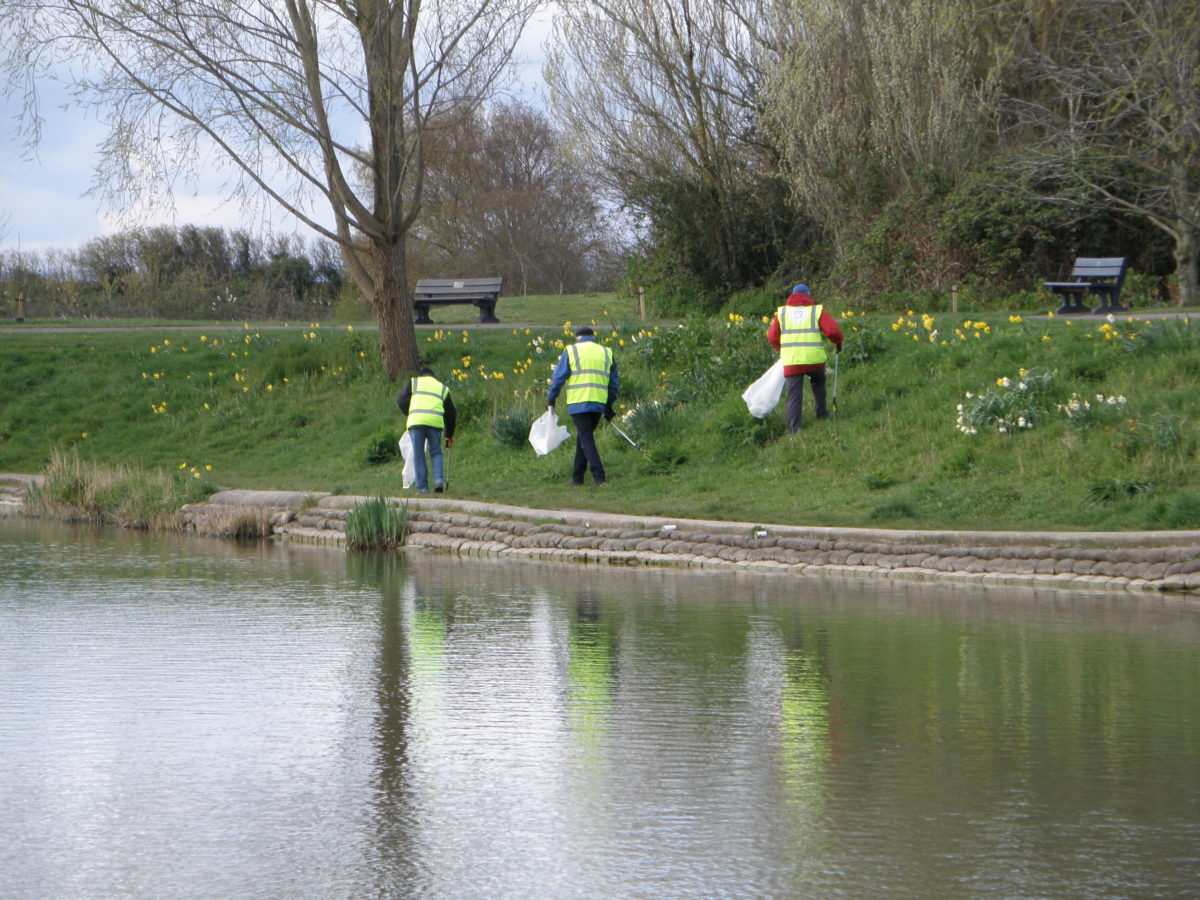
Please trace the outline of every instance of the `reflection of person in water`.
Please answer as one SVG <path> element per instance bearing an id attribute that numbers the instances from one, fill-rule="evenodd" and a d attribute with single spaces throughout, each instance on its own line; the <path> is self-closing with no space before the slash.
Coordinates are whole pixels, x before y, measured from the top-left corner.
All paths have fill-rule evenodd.
<path id="1" fill-rule="evenodd" d="M 375 695 L 378 710 L 374 717 L 374 767 L 376 782 L 373 818 L 381 870 L 389 872 L 389 879 L 398 884 L 420 877 L 414 863 L 417 857 L 408 823 L 411 819 L 410 788 L 408 781 L 411 690 L 410 671 L 411 656 L 403 622 L 405 597 L 408 581 L 398 559 L 352 554 L 347 557 L 347 574 L 380 589 L 381 597 Z"/>
<path id="2" fill-rule="evenodd" d="M 381 871 L 386 873 L 390 885 L 418 884 L 424 876 L 419 867 L 420 853 L 412 826 L 415 802 L 412 769 L 415 742 L 426 720 L 440 713 L 442 701 L 441 690 L 446 664 L 446 651 L 454 604 L 439 594 L 421 595 L 409 567 L 397 559 L 351 555 L 347 568 L 351 576 L 359 575 L 362 581 L 378 586 L 381 592 L 380 623 L 377 657 L 375 735 L 375 775 L 374 824 Z M 385 893 L 407 894 L 402 889 Z"/>
<path id="3" fill-rule="evenodd" d="M 795 807 L 810 814 L 824 810 L 828 794 L 826 782 L 831 756 L 830 723 L 829 711 L 830 695 L 824 650 L 819 644 L 806 643 L 803 633 L 788 634 L 780 661 L 782 667 L 779 704 L 779 732 L 781 773 L 789 799 Z"/>
<path id="4" fill-rule="evenodd" d="M 616 678 L 616 639 L 607 629 L 601 617 L 601 604 L 594 590 L 581 590 L 577 596 L 574 618 L 569 622 L 568 641 L 568 704 L 569 722 L 582 748 L 590 755 L 600 756 L 603 751 L 602 745 L 607 733 Z"/>

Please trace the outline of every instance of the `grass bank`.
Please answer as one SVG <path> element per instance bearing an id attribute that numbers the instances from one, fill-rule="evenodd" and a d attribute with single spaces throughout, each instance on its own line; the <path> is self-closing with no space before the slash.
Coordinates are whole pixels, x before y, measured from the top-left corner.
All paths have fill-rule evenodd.
<path id="1" fill-rule="evenodd" d="M 454 322 L 418 330 L 423 357 L 450 386 L 460 411 L 460 433 L 448 458 L 450 496 L 507 504 L 775 523 L 917 528 L 1096 530 L 1200 527 L 1197 409 L 1200 404 L 1200 323 L 1138 318 L 1059 320 L 1016 315 L 862 315 L 834 306 L 849 340 L 838 362 L 837 415 L 787 437 L 780 407 L 763 421 L 748 416 L 740 392 L 773 361 L 762 320 L 737 315 L 652 327 L 610 297 L 558 298 L 553 309 L 525 308 L 521 326 L 467 329 Z M 219 486 L 401 496 L 401 462 L 393 450 L 403 426 L 393 400 L 399 387 L 382 377 L 375 334 L 350 324 L 268 329 L 247 324 L 234 332 L 165 326 L 128 331 L 42 333 L 7 328 L 0 336 L 0 471 L 41 472 L 53 454 L 71 450 L 90 463 L 164 470 L 203 489 Z M 598 439 L 610 476 L 604 489 L 569 485 L 570 444 L 538 458 L 525 440 L 529 424 L 543 409 L 547 377 L 568 337 L 564 322 L 612 325 L 605 338 L 617 352 L 623 383 L 620 426 L 646 448 L 640 452 L 604 425 Z"/>

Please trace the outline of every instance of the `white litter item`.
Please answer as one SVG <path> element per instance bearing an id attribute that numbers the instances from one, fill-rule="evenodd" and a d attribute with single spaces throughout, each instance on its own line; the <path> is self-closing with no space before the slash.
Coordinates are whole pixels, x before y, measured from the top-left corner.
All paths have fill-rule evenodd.
<path id="1" fill-rule="evenodd" d="M 558 423 L 557 417 L 553 410 L 548 409 L 545 413 L 533 423 L 529 435 L 529 441 L 539 456 L 548 454 L 562 443 L 569 435 L 568 429 Z"/>
<path id="2" fill-rule="evenodd" d="M 416 478 L 415 458 L 412 452 L 412 439 L 410 433 L 407 429 L 399 441 L 399 449 L 404 462 L 402 477 L 402 488 L 407 489 L 415 484 Z"/>
<path id="3" fill-rule="evenodd" d="M 785 383 L 782 360 L 779 359 L 758 379 L 743 392 L 742 396 L 746 403 L 751 415 L 757 418 L 765 418 L 775 407 L 778 403 Z"/>

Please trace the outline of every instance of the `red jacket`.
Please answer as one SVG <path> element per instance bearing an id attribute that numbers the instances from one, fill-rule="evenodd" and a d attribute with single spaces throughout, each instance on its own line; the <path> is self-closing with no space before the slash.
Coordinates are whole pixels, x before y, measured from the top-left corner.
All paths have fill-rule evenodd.
<path id="1" fill-rule="evenodd" d="M 824 336 L 834 343 L 836 347 L 840 347 L 844 339 L 837 322 L 827 309 L 823 307 L 817 324 Z M 781 327 L 777 312 L 773 317 L 767 336 L 767 340 L 775 350 L 779 352 Z M 784 376 L 802 374 L 824 368 L 824 363 L 806 365 L 784 366 Z M 786 301 L 787 306 L 811 306 L 816 304 L 807 294 L 791 294 Z"/>

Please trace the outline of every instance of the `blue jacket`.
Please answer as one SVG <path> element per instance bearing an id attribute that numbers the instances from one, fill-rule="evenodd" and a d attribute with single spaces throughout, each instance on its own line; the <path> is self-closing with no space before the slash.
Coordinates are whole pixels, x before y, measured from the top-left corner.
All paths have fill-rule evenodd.
<path id="1" fill-rule="evenodd" d="M 554 371 L 547 397 L 548 404 L 552 406 L 570 376 L 569 351 L 564 350 Z M 619 379 L 617 363 L 614 354 L 609 376 L 607 405 L 614 405 L 619 391 Z M 604 413 L 606 404 L 595 402 L 568 404 L 567 411 L 569 415 L 584 413 Z M 576 343 L 595 341 L 594 336 L 584 335 L 577 338 Z"/>

